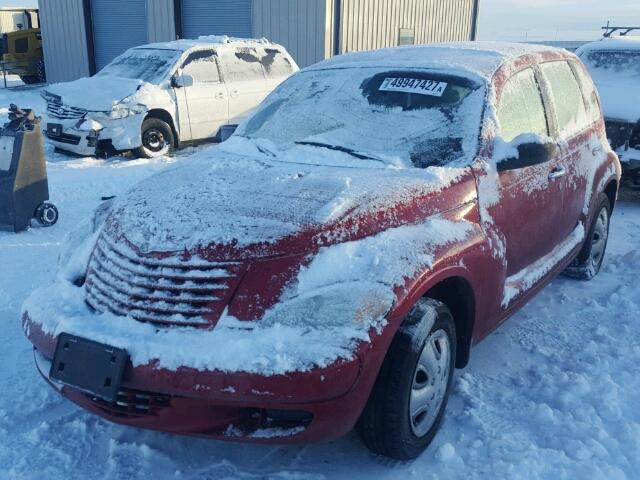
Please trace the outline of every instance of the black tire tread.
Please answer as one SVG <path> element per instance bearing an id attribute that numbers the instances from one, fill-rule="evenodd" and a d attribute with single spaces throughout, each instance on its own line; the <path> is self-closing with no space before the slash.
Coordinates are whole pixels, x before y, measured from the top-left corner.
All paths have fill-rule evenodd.
<path id="1" fill-rule="evenodd" d="M 455 359 L 455 323 L 448 307 L 441 302 L 431 299 L 422 299 L 414 308 L 396 334 L 390 347 L 370 396 L 369 400 L 357 424 L 356 429 L 365 445 L 375 453 L 400 460 L 408 460 L 414 458 L 422 452 L 432 440 L 440 425 L 446 405 L 446 397 L 442 407 L 442 412 L 429 433 L 421 439 L 407 437 L 406 432 L 409 423 L 404 409 L 398 409 L 398 392 L 402 392 L 408 371 L 412 378 L 415 365 L 414 359 L 420 354 L 423 344 L 415 345 L 414 339 L 421 327 L 420 322 L 424 312 L 424 306 L 435 308 L 437 317 L 432 329 L 446 325 L 452 335 L 452 358 Z M 421 332 L 425 338 L 431 332 Z M 454 367 L 452 363 L 451 372 L 452 377 Z"/>

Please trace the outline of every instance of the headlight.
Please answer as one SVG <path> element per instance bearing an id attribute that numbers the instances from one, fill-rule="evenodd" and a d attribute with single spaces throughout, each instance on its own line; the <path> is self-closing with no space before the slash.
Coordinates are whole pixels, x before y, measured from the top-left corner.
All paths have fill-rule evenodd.
<path id="1" fill-rule="evenodd" d="M 120 119 L 125 118 L 131 115 L 144 113 L 147 110 L 145 106 L 140 104 L 131 104 L 133 105 L 125 104 L 118 104 L 113 107 L 110 116 L 113 119 Z"/>
<path id="2" fill-rule="evenodd" d="M 273 324 L 324 329 L 349 329 L 354 337 L 359 337 L 363 340 L 369 329 L 382 327 L 386 322 L 386 316 L 393 306 L 395 295 L 390 287 L 381 283 L 367 282 L 346 282 L 348 283 L 318 288 L 293 298 L 285 299 L 267 312 L 261 322 L 265 325 Z"/>
<path id="3" fill-rule="evenodd" d="M 112 208 L 115 197 L 105 201 L 98 206 L 95 210 L 92 225 L 93 223 L 93 233 L 97 232 L 101 228 L 105 221 Z"/>

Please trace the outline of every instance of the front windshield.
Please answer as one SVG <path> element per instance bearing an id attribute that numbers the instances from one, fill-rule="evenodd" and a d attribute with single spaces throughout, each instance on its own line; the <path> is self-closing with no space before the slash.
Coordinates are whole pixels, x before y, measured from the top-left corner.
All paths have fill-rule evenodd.
<path id="1" fill-rule="evenodd" d="M 130 79 L 139 79 L 149 83 L 157 84 L 167 76 L 169 72 L 180 56 L 182 52 L 177 50 L 136 48 L 127 51 L 115 59 L 97 74 L 99 76 L 112 76 Z"/>
<path id="2" fill-rule="evenodd" d="M 282 151 L 300 148 L 340 151 L 345 162 L 361 159 L 373 160 L 400 167 L 457 166 L 469 165 L 476 154 L 485 89 L 470 79 L 424 70 L 394 70 L 375 68 L 350 68 L 342 69 L 310 70 L 293 76 L 267 98 L 252 117 L 239 128 L 238 134 Z"/>
<path id="3" fill-rule="evenodd" d="M 640 51 L 622 51 L 593 51 L 588 53 L 583 60 L 592 72 L 596 70 L 604 74 L 606 73 L 618 75 L 627 75 L 640 76 Z"/>

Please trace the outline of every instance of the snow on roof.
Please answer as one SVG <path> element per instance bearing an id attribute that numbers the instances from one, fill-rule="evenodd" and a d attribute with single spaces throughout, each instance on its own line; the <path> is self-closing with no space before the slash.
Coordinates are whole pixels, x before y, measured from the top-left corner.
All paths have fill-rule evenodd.
<path id="1" fill-rule="evenodd" d="M 334 57 L 311 67 L 311 69 L 319 69 L 339 67 L 371 66 L 444 69 L 478 76 L 484 80 L 489 80 L 501 65 L 512 59 L 529 54 L 535 54 L 548 51 L 564 51 L 552 47 L 521 43 L 487 42 L 453 42 L 447 43 L 413 46 L 408 46 L 361 52 L 356 52 Z"/>
<path id="2" fill-rule="evenodd" d="M 577 50 L 576 54 L 580 56 L 585 53 L 593 51 L 618 50 L 640 50 L 640 36 L 620 36 L 612 38 L 604 38 L 598 41 L 588 43 Z"/>
<path id="3" fill-rule="evenodd" d="M 159 42 L 142 45 L 135 48 L 142 49 L 166 49 L 186 51 L 194 47 L 210 45 L 225 45 L 229 44 L 246 45 L 275 45 L 265 38 L 258 39 L 248 38 L 241 38 L 231 37 L 224 35 L 211 35 L 209 36 L 201 36 L 196 39 L 183 39 L 167 42 Z"/>

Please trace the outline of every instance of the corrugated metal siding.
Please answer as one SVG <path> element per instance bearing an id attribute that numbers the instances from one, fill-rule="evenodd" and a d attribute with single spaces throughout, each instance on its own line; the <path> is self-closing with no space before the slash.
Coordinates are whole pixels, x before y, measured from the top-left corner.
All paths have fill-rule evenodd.
<path id="1" fill-rule="evenodd" d="M 283 45 L 301 67 L 307 66 L 322 60 L 327 56 L 327 51 L 326 39 L 331 30 L 330 26 L 327 22 L 327 0 L 253 0 L 253 36 L 258 38 L 263 37 Z"/>
<path id="2" fill-rule="evenodd" d="M 415 44 L 471 39 L 473 0 L 341 0 L 340 52 L 346 52 L 398 46 L 400 28 L 415 29 Z"/>
<path id="3" fill-rule="evenodd" d="M 40 18 L 43 40 L 43 48 L 48 82 L 52 83 L 73 80 L 90 74 L 86 38 L 82 0 L 39 0 Z"/>
<path id="4" fill-rule="evenodd" d="M 203 35 L 227 35 L 237 37 L 250 37 L 252 30 L 252 0 L 182 0 L 182 29 L 184 38 L 196 38 Z"/>
<path id="5" fill-rule="evenodd" d="M 96 69 L 99 71 L 116 57 L 128 49 L 137 46 L 147 43 L 146 0 L 91 0 L 93 26 Z"/>
<path id="6" fill-rule="evenodd" d="M 149 43 L 171 41 L 176 39 L 175 23 L 174 0 L 147 0 L 147 38 Z"/>

